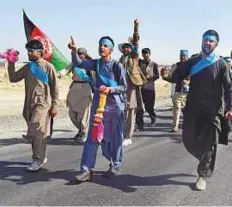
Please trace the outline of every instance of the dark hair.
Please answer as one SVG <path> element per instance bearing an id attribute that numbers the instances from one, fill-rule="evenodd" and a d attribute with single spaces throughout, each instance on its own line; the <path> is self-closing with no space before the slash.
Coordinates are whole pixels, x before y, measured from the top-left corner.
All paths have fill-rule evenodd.
<path id="1" fill-rule="evenodd" d="M 191 57 L 191 58 L 199 56 L 199 53 L 194 53 L 196 54 L 192 54 Z"/>
<path id="2" fill-rule="evenodd" d="M 99 45 L 102 39 L 107 39 L 111 41 L 114 47 L 114 42 L 112 38 L 108 36 L 104 36 L 100 38 L 99 43 Z"/>
<path id="3" fill-rule="evenodd" d="M 146 53 L 150 54 L 151 52 L 149 48 L 143 48 L 142 51 L 142 53 Z"/>
<path id="4" fill-rule="evenodd" d="M 34 39 L 30 41 L 26 44 L 25 48 L 26 46 L 26 49 L 38 49 L 43 50 L 44 49 L 43 44 L 38 40 Z"/>
<path id="5" fill-rule="evenodd" d="M 214 30 L 208 30 L 203 34 L 203 38 L 205 35 L 212 35 L 216 37 L 218 43 L 219 41 L 219 37 L 218 33 Z"/>
<path id="6" fill-rule="evenodd" d="M 121 46 L 124 48 L 125 47 L 130 47 L 131 48 L 132 47 L 131 43 L 125 43 Z"/>
<path id="7" fill-rule="evenodd" d="M 93 58 L 87 54 L 86 56 L 86 60 L 91 60 Z"/>

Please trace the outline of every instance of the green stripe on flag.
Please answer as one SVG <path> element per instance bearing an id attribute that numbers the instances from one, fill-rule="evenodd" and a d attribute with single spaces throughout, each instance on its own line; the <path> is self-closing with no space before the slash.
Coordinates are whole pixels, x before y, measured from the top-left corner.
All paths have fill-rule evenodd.
<path id="1" fill-rule="evenodd" d="M 61 71 L 61 70 L 66 68 L 69 64 L 69 62 L 59 50 L 54 46 L 53 56 L 52 57 L 51 62 L 54 66 L 56 70 L 57 71 Z"/>

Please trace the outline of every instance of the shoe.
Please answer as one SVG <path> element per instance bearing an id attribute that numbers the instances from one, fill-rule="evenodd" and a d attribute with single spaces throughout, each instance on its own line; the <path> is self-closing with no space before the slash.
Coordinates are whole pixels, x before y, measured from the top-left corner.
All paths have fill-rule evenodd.
<path id="1" fill-rule="evenodd" d="M 47 157 L 46 156 L 43 162 L 43 165 L 47 163 L 48 161 Z"/>
<path id="2" fill-rule="evenodd" d="M 92 171 L 81 171 L 83 172 L 79 172 L 75 177 L 76 181 L 80 182 L 91 181 L 92 181 Z"/>
<path id="3" fill-rule="evenodd" d="M 197 190 L 200 190 L 201 191 L 206 189 L 206 182 L 204 178 L 199 176 L 196 182 L 196 186 L 195 184 Z"/>
<path id="4" fill-rule="evenodd" d="M 77 142 L 85 142 L 86 140 L 86 134 L 82 132 L 78 133 L 74 138 L 74 141 Z"/>
<path id="5" fill-rule="evenodd" d="M 75 142 L 79 137 L 80 134 L 78 133 L 74 136 L 73 140 L 74 139 Z"/>
<path id="6" fill-rule="evenodd" d="M 155 127 L 156 123 L 157 122 L 151 122 L 151 126 L 150 124 L 151 127 Z"/>
<path id="7" fill-rule="evenodd" d="M 177 128 L 173 128 L 169 131 L 172 133 L 178 132 L 180 130 Z"/>
<path id="8" fill-rule="evenodd" d="M 142 131 L 144 131 L 144 127 L 136 127 L 135 130 L 135 132 Z"/>
<path id="9" fill-rule="evenodd" d="M 104 172 L 102 176 L 105 178 L 110 178 L 114 177 L 114 176 L 119 174 L 120 172 L 119 168 L 114 168 L 110 167 L 106 172 Z"/>
<path id="10" fill-rule="evenodd" d="M 151 126 L 155 126 L 156 122 L 156 118 L 151 118 Z"/>
<path id="11" fill-rule="evenodd" d="M 27 167 L 28 172 L 29 171 L 33 171 L 31 172 L 35 171 L 38 171 L 44 164 L 39 161 L 35 160 L 30 164 L 31 165 Z"/>
<path id="12" fill-rule="evenodd" d="M 123 144 L 121 145 L 126 146 L 132 144 L 132 139 L 124 139 Z"/>
<path id="13" fill-rule="evenodd" d="M 80 137 L 78 137 L 75 141 L 75 142 L 80 143 L 84 143 L 86 140 Z"/>

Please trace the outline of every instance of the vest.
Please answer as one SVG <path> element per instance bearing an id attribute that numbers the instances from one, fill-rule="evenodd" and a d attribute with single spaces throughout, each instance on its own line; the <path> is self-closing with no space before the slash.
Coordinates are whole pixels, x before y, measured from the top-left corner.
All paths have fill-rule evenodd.
<path id="1" fill-rule="evenodd" d="M 123 64 L 123 65 L 126 70 L 126 72 L 130 79 L 133 84 L 137 86 L 141 86 L 148 81 L 146 79 L 139 67 L 138 60 L 140 60 L 136 57 L 131 57 L 130 53 L 128 56 L 122 56 L 119 61 L 119 62 Z"/>
<path id="2" fill-rule="evenodd" d="M 140 63 L 140 68 L 144 75 L 146 76 L 148 73 L 152 78 L 154 75 L 154 70 L 153 72 L 154 64 L 156 64 L 152 61 L 149 61 L 148 65 L 146 67 L 146 62 L 143 60 L 141 60 Z M 151 80 L 148 80 L 142 87 L 142 88 L 150 90 L 155 90 L 155 81 Z"/>
<path id="3" fill-rule="evenodd" d="M 185 84 L 184 82 L 186 81 L 179 81 L 179 82 L 175 84 L 175 92 L 181 92 L 188 93 L 189 89 L 189 84 Z M 173 65 L 172 66 L 172 67 L 174 70 L 178 67 L 180 67 L 181 63 L 179 62 Z M 187 80 L 186 78 L 185 80 Z"/>

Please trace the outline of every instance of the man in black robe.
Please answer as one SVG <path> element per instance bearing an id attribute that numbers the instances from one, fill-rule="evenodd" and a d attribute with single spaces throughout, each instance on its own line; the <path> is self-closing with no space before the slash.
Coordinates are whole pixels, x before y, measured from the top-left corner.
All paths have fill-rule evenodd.
<path id="1" fill-rule="evenodd" d="M 223 57 L 223 59 L 228 65 L 230 69 L 230 77 L 232 81 L 232 58 L 228 57 Z M 230 131 L 229 135 L 229 139 L 232 139 L 232 122 L 230 119 L 228 123 L 229 127 L 229 133 Z M 225 98 L 224 102 L 225 100 L 225 105 L 229 104 L 229 101 L 231 100 L 227 100 L 228 96 L 229 95 L 225 94 Z"/>
<path id="2" fill-rule="evenodd" d="M 215 163 L 217 144 L 221 144 L 228 145 L 228 123 L 227 119 L 231 119 L 232 115 L 232 90 L 229 66 L 222 59 L 217 57 L 213 52 L 217 46 L 219 41 L 219 36 L 217 32 L 213 30 L 208 30 L 203 34 L 202 47 L 202 51 L 198 56 L 191 58 L 181 65 L 176 68 L 176 70 L 168 72 L 165 68 L 161 71 L 161 75 L 164 79 L 175 83 L 183 79 L 188 76 L 190 76 L 190 87 L 184 112 L 183 133 L 183 142 L 186 150 L 199 160 L 198 171 L 198 178 L 196 182 L 196 189 L 201 190 L 206 190 L 206 178 L 211 176 L 213 172 Z M 225 108 L 224 99 L 229 100 Z M 228 97 L 224 97 L 225 94 Z"/>

